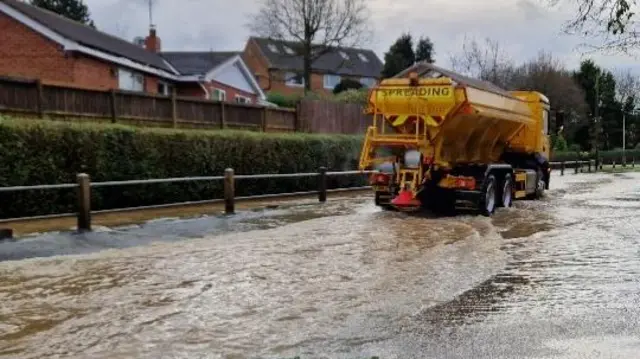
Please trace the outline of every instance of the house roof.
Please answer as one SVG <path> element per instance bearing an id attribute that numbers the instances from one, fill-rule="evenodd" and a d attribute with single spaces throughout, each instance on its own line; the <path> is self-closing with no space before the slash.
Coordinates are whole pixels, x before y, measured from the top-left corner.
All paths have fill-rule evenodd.
<path id="1" fill-rule="evenodd" d="M 225 83 L 225 80 L 218 78 L 231 66 L 236 66 L 238 70 L 242 73 L 247 82 L 254 90 L 258 97 L 264 100 L 265 96 L 262 90 L 251 72 L 242 59 L 240 52 L 197 52 L 199 51 L 189 52 L 161 52 L 161 55 L 181 74 L 179 81 L 209 81 L 213 80 Z M 234 83 L 227 82 L 227 85 L 234 87 Z"/>
<path id="2" fill-rule="evenodd" d="M 205 74 L 233 57 L 239 55 L 239 52 L 214 52 L 210 51 L 208 52 L 162 52 L 161 55 L 163 57 L 172 64 L 175 69 L 183 75 L 192 75 Z"/>
<path id="3" fill-rule="evenodd" d="M 383 63 L 372 50 L 351 48 L 345 47 L 333 50 L 321 56 L 312 63 L 312 70 L 319 72 L 332 73 L 340 75 L 347 75 L 378 78 L 383 68 Z M 270 63 L 270 67 L 285 70 L 302 71 L 303 67 L 303 61 L 302 56 L 292 54 L 289 49 L 295 50 L 297 43 L 288 41 L 284 41 L 258 37 L 251 37 L 248 41 L 254 41 L 259 47 L 261 51 Z M 274 47 L 278 52 L 271 51 Z"/>
<path id="4" fill-rule="evenodd" d="M 39 8 L 17 0 L 2 0 L 2 2 L 49 29 L 65 38 L 76 42 L 87 47 L 132 60 L 139 63 L 172 73 L 174 72 L 169 65 L 157 54 L 146 50 L 135 44 L 97 30 L 59 15 L 50 11 Z"/>

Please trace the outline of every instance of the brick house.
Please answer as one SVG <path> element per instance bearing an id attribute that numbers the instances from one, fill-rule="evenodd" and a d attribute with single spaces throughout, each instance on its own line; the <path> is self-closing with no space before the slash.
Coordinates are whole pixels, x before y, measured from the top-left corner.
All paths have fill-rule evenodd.
<path id="1" fill-rule="evenodd" d="M 303 65 L 302 57 L 296 54 L 294 50 L 296 43 L 257 37 L 250 37 L 245 46 L 242 56 L 245 62 L 253 73 L 263 91 L 287 94 L 301 93 L 305 87 L 302 73 Z M 349 48 L 339 48 L 322 55 L 312 63 L 311 87 L 312 91 L 330 93 L 337 84 L 344 78 L 349 78 L 358 81 L 366 87 L 371 87 L 379 81 L 383 67 L 383 63 L 372 50 Z"/>
<path id="2" fill-rule="evenodd" d="M 162 57 L 171 63 L 181 75 L 183 83 L 192 78 L 192 83 L 200 83 L 199 86 L 184 87 L 184 92 L 191 96 L 203 96 L 215 100 L 242 103 L 257 103 L 265 97 L 262 91 L 242 59 L 239 52 L 161 52 Z"/>
<path id="3" fill-rule="evenodd" d="M 203 53 L 166 53 L 166 58 L 162 56 L 160 39 L 153 27 L 146 38 L 138 43 L 129 42 L 68 19 L 51 12 L 17 0 L 1 0 L 0 8 L 0 75 L 33 78 L 37 78 L 48 83 L 100 90 L 118 89 L 168 95 L 174 90 L 179 95 L 207 98 L 222 98 L 228 101 L 245 102 L 259 102 L 264 100 L 264 95 L 251 73 L 238 54 L 212 53 L 208 55 L 215 59 L 194 68 L 195 60 Z M 229 94 L 223 97 L 217 89 Z M 187 57 L 194 61 L 190 65 Z"/>

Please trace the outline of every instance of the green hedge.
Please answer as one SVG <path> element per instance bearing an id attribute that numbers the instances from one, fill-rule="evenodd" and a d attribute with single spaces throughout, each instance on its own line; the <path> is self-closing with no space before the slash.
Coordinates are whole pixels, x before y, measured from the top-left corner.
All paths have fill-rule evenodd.
<path id="1" fill-rule="evenodd" d="M 206 131 L 133 128 L 125 126 L 11 119 L 0 119 L 0 186 L 36 185 L 75 182 L 76 173 L 87 172 L 93 181 L 120 180 L 196 176 L 221 176 L 225 168 L 232 167 L 239 174 L 316 172 L 322 165 L 333 171 L 356 169 L 362 138 L 354 136 L 286 134 L 267 134 L 244 131 Z M 94 188 L 92 195 L 92 206 L 94 210 L 218 198 L 223 197 L 222 181 L 215 181 Z M 8 218 L 75 211 L 75 190 L 43 190 L 12 193 L 0 193 L 0 218 Z M 237 196 L 312 190 L 317 188 L 316 177 L 298 179 L 238 180 L 236 190 Z M 329 187 L 340 187 L 365 184 L 362 176 L 330 178 Z"/>
<path id="2" fill-rule="evenodd" d="M 551 159 L 553 161 L 567 161 L 582 160 L 595 159 L 595 152 L 566 152 L 557 152 L 552 154 Z M 599 157 L 606 163 L 614 161 L 620 163 L 622 158 L 622 150 L 613 150 L 609 151 L 599 151 Z M 629 149 L 625 151 L 626 155 L 627 161 L 631 161 L 632 157 L 633 158 L 640 160 L 640 149 Z"/>

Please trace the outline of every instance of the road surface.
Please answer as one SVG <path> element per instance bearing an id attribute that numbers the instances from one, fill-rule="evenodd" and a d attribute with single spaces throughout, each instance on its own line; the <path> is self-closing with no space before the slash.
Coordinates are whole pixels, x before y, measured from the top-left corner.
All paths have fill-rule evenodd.
<path id="1" fill-rule="evenodd" d="M 640 352 L 640 220 L 640 174 L 555 175 L 551 190 L 543 201 L 516 202 L 514 208 L 501 210 L 492 218 L 464 215 L 453 218 L 435 218 L 380 211 L 366 198 L 246 214 L 237 217 L 158 221 L 145 225 L 82 235 L 52 234 L 0 245 L 0 304 L 0 356 L 15 358 L 311 358 L 617 358 L 637 358 Z"/>

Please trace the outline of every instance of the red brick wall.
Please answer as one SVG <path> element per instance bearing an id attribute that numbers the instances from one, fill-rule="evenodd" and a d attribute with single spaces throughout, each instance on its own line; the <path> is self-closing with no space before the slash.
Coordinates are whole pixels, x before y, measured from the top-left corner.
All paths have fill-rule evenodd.
<path id="1" fill-rule="evenodd" d="M 38 78 L 45 82 L 102 90 L 118 88 L 118 82 L 117 71 L 112 75 L 112 69 L 118 69 L 113 65 L 81 54 L 69 52 L 65 54 L 62 47 L 24 25 L 1 13 L 0 14 L 0 32 L 2 39 L 0 43 L 0 75 L 33 78 Z M 146 91 L 153 93 L 157 93 L 157 78 L 150 76 L 145 76 Z"/>
<path id="2" fill-rule="evenodd" d="M 60 46 L 46 39 L 37 33 L 32 31 L 25 26 L 0 12 L 0 33 L 2 37 L 0 44 L 0 74 L 21 77 L 39 77 L 48 79 L 52 81 L 70 81 L 73 75 L 72 67 L 68 65 L 74 61 L 67 59 L 62 55 Z"/>
<path id="3" fill-rule="evenodd" d="M 268 63 L 262 54 L 257 44 L 253 40 L 249 40 L 245 46 L 245 48 L 241 56 L 243 60 L 254 76 L 262 90 L 269 90 L 269 76 Z"/>
<path id="4" fill-rule="evenodd" d="M 197 97 L 201 98 L 205 98 L 205 93 L 201 86 L 196 83 L 179 83 L 176 87 L 176 94 L 179 96 Z"/>

